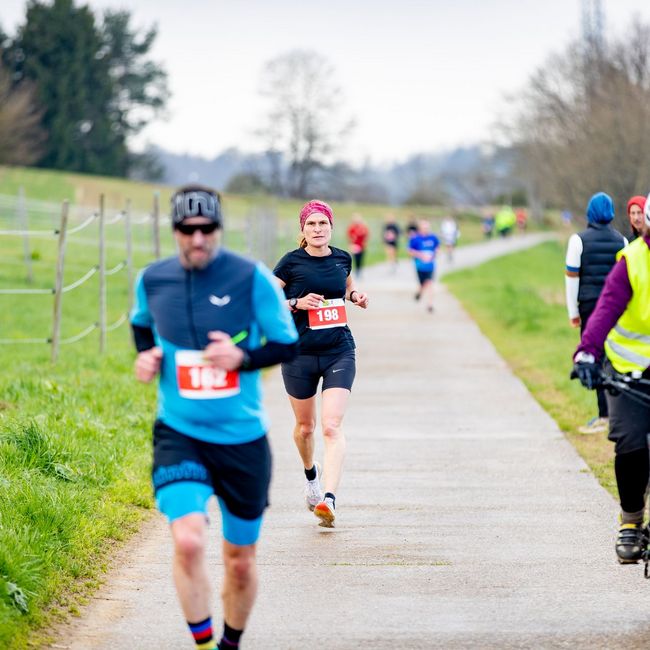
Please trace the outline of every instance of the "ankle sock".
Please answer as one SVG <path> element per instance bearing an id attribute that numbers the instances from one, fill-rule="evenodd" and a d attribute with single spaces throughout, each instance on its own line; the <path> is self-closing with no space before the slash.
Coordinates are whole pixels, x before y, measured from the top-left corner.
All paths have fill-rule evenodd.
<path id="1" fill-rule="evenodd" d="M 197 650 L 216 650 L 216 645 L 213 636 L 211 617 L 209 617 L 204 620 L 196 623 L 187 622 L 189 628 L 194 638 Z"/>
<path id="2" fill-rule="evenodd" d="M 332 504 L 335 509 L 335 504 L 336 498 L 334 494 L 330 492 L 326 492 L 324 495 L 323 499 L 325 500 L 325 499 L 329 498 L 332 500 Z"/>
<path id="3" fill-rule="evenodd" d="M 317 472 L 316 465 L 314 464 L 311 469 L 305 469 L 304 472 L 307 479 L 307 480 L 312 481 L 316 479 L 317 477 Z"/>
<path id="4" fill-rule="evenodd" d="M 644 509 L 637 512 L 630 513 L 621 510 L 621 524 L 643 524 Z"/>
<path id="5" fill-rule="evenodd" d="M 240 638 L 243 633 L 243 630 L 238 630 L 231 628 L 228 624 L 224 622 L 224 629 L 221 641 L 218 646 L 218 650 L 237 650 L 239 647 L 239 642 Z"/>

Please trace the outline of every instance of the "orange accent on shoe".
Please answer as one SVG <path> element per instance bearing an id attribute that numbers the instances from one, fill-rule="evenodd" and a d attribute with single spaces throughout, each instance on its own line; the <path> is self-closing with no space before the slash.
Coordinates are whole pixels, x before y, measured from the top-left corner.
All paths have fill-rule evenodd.
<path id="1" fill-rule="evenodd" d="M 326 527 L 333 527 L 333 523 L 335 518 L 335 515 L 331 508 L 323 501 L 316 505 L 314 509 L 314 513 L 321 521 L 320 525 Z"/>

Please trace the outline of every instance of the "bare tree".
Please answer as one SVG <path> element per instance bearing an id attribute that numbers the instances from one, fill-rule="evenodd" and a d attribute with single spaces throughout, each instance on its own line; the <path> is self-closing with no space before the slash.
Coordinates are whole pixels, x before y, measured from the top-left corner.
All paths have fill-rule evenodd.
<path id="1" fill-rule="evenodd" d="M 266 63 L 262 76 L 261 93 L 270 103 L 264 127 L 259 133 L 266 141 L 266 148 L 271 160 L 275 161 L 274 190 L 296 197 L 305 197 L 308 193 L 314 172 L 328 164 L 353 125 L 352 120 L 341 117 L 342 93 L 335 81 L 334 69 L 325 58 L 313 51 L 293 50 Z"/>
<path id="2" fill-rule="evenodd" d="M 45 139 L 45 134 L 40 126 L 42 112 L 37 106 L 34 97 L 34 89 L 30 84 L 24 83 L 17 87 L 13 87 L 10 74 L 6 68 L 0 64 L 0 164 L 28 165 L 36 161 L 40 157 Z"/>
<path id="3" fill-rule="evenodd" d="M 613 42 L 596 56 L 579 43 L 571 44 L 563 53 L 554 55 L 532 76 L 521 98 L 520 111 L 511 129 L 512 139 L 521 157 L 521 173 L 528 177 L 528 186 L 535 188 L 537 198 L 548 204 L 583 212 L 590 194 L 604 190 L 615 198 L 620 226 L 627 228 L 624 212 L 625 204 L 630 195 L 647 192 L 650 186 L 650 27 L 637 22 L 625 32 L 625 39 Z"/>

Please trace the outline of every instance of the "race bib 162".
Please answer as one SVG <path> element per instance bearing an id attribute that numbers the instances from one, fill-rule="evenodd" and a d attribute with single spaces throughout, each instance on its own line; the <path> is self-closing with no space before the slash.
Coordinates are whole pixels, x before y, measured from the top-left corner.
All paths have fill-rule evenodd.
<path id="1" fill-rule="evenodd" d="M 235 370 L 231 371 L 215 368 L 203 359 L 202 351 L 177 351 L 175 356 L 179 394 L 183 397 L 190 399 L 216 399 L 228 397 L 238 394 L 240 391 L 239 372 Z"/>

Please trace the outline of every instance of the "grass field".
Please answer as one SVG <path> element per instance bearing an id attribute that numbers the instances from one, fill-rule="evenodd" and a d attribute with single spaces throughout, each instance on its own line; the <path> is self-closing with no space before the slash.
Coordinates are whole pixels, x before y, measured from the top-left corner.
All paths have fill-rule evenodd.
<path id="1" fill-rule="evenodd" d="M 16 196 L 23 187 L 27 201 L 45 201 L 59 204 L 66 198 L 85 215 L 97 209 L 100 194 L 104 194 L 107 213 L 124 209 L 126 200 L 130 200 L 133 213 L 139 215 L 151 213 L 155 193 L 159 198 L 163 236 L 168 235 L 168 206 L 173 187 L 118 179 L 36 169 L 0 166 L 0 195 Z M 270 212 L 276 215 L 277 236 L 274 249 L 270 254 L 268 262 L 279 258 L 286 250 L 295 247 L 299 234 L 297 218 L 302 201 L 260 196 L 238 196 L 226 194 L 224 198 L 224 210 L 228 235 L 228 245 L 237 250 L 248 251 L 247 230 L 251 215 Z M 447 211 L 444 207 L 420 206 L 386 206 L 371 204 L 333 203 L 335 218 L 333 245 L 347 249 L 345 232 L 353 213 L 359 212 L 367 222 L 371 232 L 367 254 L 367 264 L 382 260 L 384 256 L 381 234 L 385 218 L 391 213 L 402 226 L 415 218 L 429 218 L 436 229 Z M 480 219 L 477 214 L 463 212 L 457 215 L 461 231 L 459 246 L 479 241 L 482 235 Z M 58 208 L 45 218 L 42 213 L 29 214 L 30 228 L 40 227 L 44 222 L 51 227 L 53 218 L 58 219 Z M 15 215 L 0 209 L 0 229 L 15 225 Z M 148 230 L 143 234 L 142 245 L 150 241 L 150 234 Z"/>
<path id="2" fill-rule="evenodd" d="M 49 347 L 33 345 L 0 349 L 4 369 L 0 381 L 0 648 L 23 648 L 27 638 L 34 639 L 28 628 L 46 626 L 55 617 L 75 609 L 89 588 L 93 588 L 104 567 L 104 557 L 111 545 L 132 533 L 151 503 L 148 474 L 149 456 L 148 428 L 153 407 L 154 391 L 148 387 L 135 390 L 131 374 L 132 355 L 125 327 L 109 335 L 109 353 L 99 357 L 95 335 L 65 351 L 56 367 L 49 363 Z M 74 302 L 80 310 L 87 301 L 82 297 Z M 36 308 L 22 313 L 40 315 Z"/>
<path id="3" fill-rule="evenodd" d="M 461 271 L 445 276 L 445 282 L 531 392 L 557 423 L 590 467 L 603 486 L 616 496 L 615 478 L 613 471 L 613 448 L 604 435 L 586 436 L 577 433 L 577 428 L 597 414 L 595 393 L 584 389 L 578 381 L 570 381 L 571 359 L 579 340 L 579 332 L 569 326 L 565 304 L 563 279 L 565 250 L 561 242 L 549 242 L 527 251 L 500 258 L 473 269 Z"/>

